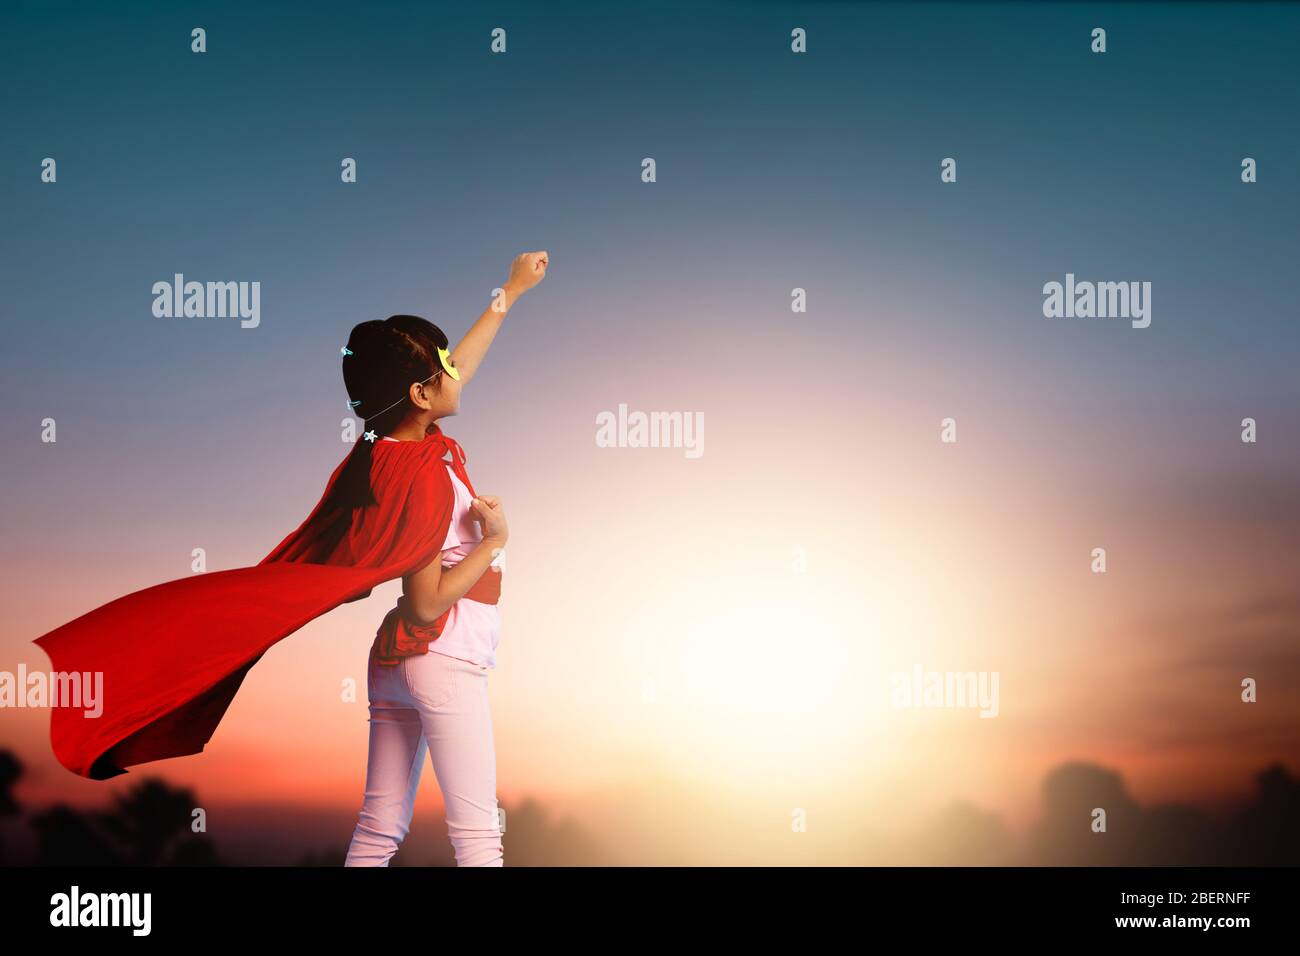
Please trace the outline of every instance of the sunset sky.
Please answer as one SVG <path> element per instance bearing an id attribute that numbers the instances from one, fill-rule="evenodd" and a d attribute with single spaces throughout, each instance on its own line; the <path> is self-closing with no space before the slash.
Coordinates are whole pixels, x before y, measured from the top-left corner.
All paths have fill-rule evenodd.
<path id="1" fill-rule="evenodd" d="M 8 103 L 4 163 L 4 583 L 0 671 L 50 666 L 32 639 L 117 596 L 189 574 L 192 549 L 205 548 L 210 570 L 252 566 L 303 520 L 346 451 L 339 351 L 354 323 L 402 312 L 426 316 L 458 340 L 522 250 L 548 250 L 549 276 L 516 306 L 446 431 L 464 445 L 476 489 L 501 496 L 510 523 L 497 668 L 490 676 L 501 800 L 535 800 L 636 860 L 805 859 L 788 841 L 792 808 L 806 809 L 817 846 L 911 827 L 958 799 L 1025 825 L 1035 817 L 1042 776 L 1068 759 L 1117 769 L 1138 799 L 1217 805 L 1244 795 L 1257 769 L 1277 759 L 1300 772 L 1300 337 L 1294 283 L 1299 205 L 1295 6 L 770 4 L 662 5 L 607 13 L 523 5 L 437 16 L 423 4 L 314 6 L 310 22 L 277 5 L 170 5 L 141 28 L 100 7 L 28 8 L 0 39 L 5 79 L 32 84 Z M 257 663 L 204 754 L 143 766 L 105 783 L 76 778 L 52 757 L 47 710 L 0 711 L 0 742 L 26 762 L 25 802 L 92 804 L 154 772 L 216 804 L 359 809 L 366 762 L 365 653 L 401 588 L 396 580 L 300 629 Z M 1044 318 L 1042 286 L 1066 277 L 1152 283 L 1152 322 Z M 153 316 L 151 285 L 178 272 L 198 281 L 261 281 L 261 322 Z M 913 669 L 999 673 L 1000 714 L 893 708 L 890 675 Z M 704 450 L 596 447 L 597 415 L 629 409 L 703 413 Z M 427 768 L 416 818 L 437 815 L 441 797 Z M 1092 27 L 1108 28 L 1109 52 L 1088 52 Z M 508 54 L 487 52 L 495 26 L 508 29 Z M 789 52 L 792 27 L 808 29 L 809 53 Z M 188 50 L 194 25 L 208 29 L 208 54 Z M 339 182 L 341 158 L 357 158 L 358 183 Z M 958 182 L 939 183 L 942 158 L 957 158 Z M 58 183 L 40 182 L 42 158 L 58 159 Z M 1259 182 L 1239 181 L 1244 156 L 1258 160 Z M 1258 680 L 1259 703 L 1239 701 L 1244 677 Z M 1244 417 L 1258 421 L 1258 442 L 1240 441 Z M 940 442 L 942 419 L 956 419 L 957 443 Z M 642 158 L 656 159 L 657 183 L 641 182 Z M 790 311 L 793 288 L 807 290 L 807 313 Z M 57 443 L 40 441 L 42 419 L 57 421 Z M 347 678 L 361 685 L 359 702 L 340 700 Z M 1096 547 L 1107 549 L 1107 573 L 1090 570 Z"/>

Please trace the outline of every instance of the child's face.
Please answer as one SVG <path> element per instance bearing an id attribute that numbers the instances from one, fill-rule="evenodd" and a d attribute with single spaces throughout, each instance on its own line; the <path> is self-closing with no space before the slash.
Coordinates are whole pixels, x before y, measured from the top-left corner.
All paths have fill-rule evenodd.
<path id="1" fill-rule="evenodd" d="M 414 403 L 433 420 L 458 414 L 460 404 L 461 382 L 444 373 L 421 387 Z"/>
<path id="2" fill-rule="evenodd" d="M 435 397 L 439 406 L 443 409 L 437 417 L 451 416 L 457 414 L 460 406 L 461 382 L 444 373 L 438 376 L 436 383 Z"/>

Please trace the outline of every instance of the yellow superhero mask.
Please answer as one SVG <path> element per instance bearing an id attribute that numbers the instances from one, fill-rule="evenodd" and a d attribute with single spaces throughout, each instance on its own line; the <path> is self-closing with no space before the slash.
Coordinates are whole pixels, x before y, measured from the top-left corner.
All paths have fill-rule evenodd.
<path id="1" fill-rule="evenodd" d="M 438 348 L 438 356 L 443 368 L 451 378 L 460 381 L 460 376 L 458 371 L 450 361 L 450 351 L 444 348 Z"/>

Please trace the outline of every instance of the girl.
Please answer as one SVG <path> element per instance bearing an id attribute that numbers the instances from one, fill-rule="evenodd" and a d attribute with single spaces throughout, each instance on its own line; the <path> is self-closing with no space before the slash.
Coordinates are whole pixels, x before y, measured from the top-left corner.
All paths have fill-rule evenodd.
<path id="1" fill-rule="evenodd" d="M 459 865 L 503 865 L 495 795 L 495 764 L 485 683 L 498 638 L 499 569 L 488 570 L 508 538 L 500 500 L 474 494 L 460 445 L 442 433 L 437 421 L 458 411 L 461 388 L 472 378 L 513 302 L 546 275 L 547 252 L 516 256 L 501 295 L 478 319 L 452 353 L 445 335 L 426 320 L 404 315 L 356 325 L 342 354 L 350 406 L 365 420 L 365 434 L 332 473 L 322 497 L 307 519 L 256 566 L 192 575 L 121 597 L 35 639 L 49 656 L 69 699 L 51 707 L 51 741 L 56 756 L 69 770 L 92 779 L 109 779 L 135 764 L 201 752 L 250 669 L 272 645 L 336 606 L 363 598 L 379 583 L 401 577 L 404 592 L 375 635 L 368 672 L 371 730 L 366 795 L 346 864 L 386 865 L 406 831 L 425 751 L 429 751 L 445 797 L 448 826 Z M 101 677 L 103 693 L 94 711 L 78 705 L 77 687 Z"/>
<path id="2" fill-rule="evenodd" d="M 427 749 L 443 793 L 448 831 L 458 866 L 502 866 L 503 858 L 495 785 L 495 757 L 486 680 L 499 637 L 500 557 L 509 533 L 499 498 L 474 495 L 458 444 L 446 438 L 452 458 L 445 463 L 454 489 L 454 504 L 441 554 L 421 570 L 403 576 L 403 595 L 377 633 L 368 668 L 370 739 L 365 795 L 345 866 L 387 866 L 408 830 Z M 458 412 L 461 388 L 471 379 L 506 313 L 489 308 L 449 356 L 446 335 L 430 322 L 411 316 L 393 316 L 384 322 L 365 322 L 353 329 L 344 363 L 345 383 L 358 411 L 380 409 L 364 418 L 373 464 L 361 453 L 351 472 L 344 471 L 341 491 L 355 508 L 367 504 L 369 471 L 406 450 L 394 446 L 442 435 L 436 421 Z M 504 291 L 505 307 L 544 276 L 548 258 L 544 252 L 518 257 Z M 396 381 L 407 388 L 396 401 L 388 402 Z"/>

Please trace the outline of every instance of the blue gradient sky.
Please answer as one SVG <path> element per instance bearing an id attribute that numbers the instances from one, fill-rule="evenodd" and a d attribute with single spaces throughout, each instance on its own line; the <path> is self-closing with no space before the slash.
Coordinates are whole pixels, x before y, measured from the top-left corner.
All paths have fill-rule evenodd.
<path id="1" fill-rule="evenodd" d="M 1298 197 L 1287 164 L 1296 153 L 1291 7 L 1009 5 L 692 5 L 601 13 L 580 5 L 494 7 L 490 13 L 408 6 L 315 5 L 309 18 L 285 4 L 151 9 L 147 20 L 90 9 L 55 17 L 29 7 L 4 38 L 11 90 L 5 151 L 10 219 L 2 253 L 11 270 L 5 376 L 17 405 L 3 428 L 58 410 L 118 443 L 169 438 L 165 423 L 124 435 L 122 417 L 183 403 L 183 428 L 213 426 L 231 442 L 218 458 L 319 416 L 331 432 L 338 378 L 331 349 L 355 320 L 412 310 L 458 330 L 470 319 L 516 247 L 548 247 L 558 262 L 552 296 L 492 360 L 496 376 L 545 386 L 539 371 L 581 346 L 587 377 L 635 358 L 652 364 L 714 347 L 703 335 L 731 336 L 729 355 L 706 362 L 771 368 L 771 342 L 792 341 L 872 352 L 888 345 L 924 354 L 937 366 L 1014 366 L 1040 401 L 1079 387 L 1126 408 L 1155 400 L 1198 408 L 1230 397 L 1272 411 L 1296 396 L 1289 371 L 1300 342 L 1289 284 Z M 1154 326 L 1139 333 L 1101 322 L 1048 322 L 1037 313 L 1042 282 L 1065 274 L 1154 282 Z M 263 327 L 244 331 L 229 322 L 165 322 L 150 315 L 149 284 L 176 271 L 201 279 L 260 279 Z M 658 308 L 648 324 L 635 305 L 706 298 L 708 329 L 687 309 Z M 26 165 L 49 154 L 60 160 L 60 183 L 46 189 Z M 794 284 L 810 288 L 811 313 L 794 323 L 783 301 Z M 1096 22 L 1110 30 L 1110 53 L 1095 57 L 1079 39 Z M 784 35 L 796 21 L 810 30 L 811 54 L 790 55 Z M 951 155 L 960 163 L 957 188 L 937 189 L 937 159 Z M 498 23 L 511 29 L 510 54 L 490 56 L 484 37 Z M 209 30 L 209 53 L 197 56 L 179 38 L 198 22 Z M 1243 154 L 1260 161 L 1261 182 L 1244 188 L 1235 174 Z M 658 159 L 659 183 L 644 189 L 636 176 L 642 155 Z M 357 157 L 360 183 L 341 186 L 337 161 Z M 80 402 L 79 380 L 96 401 Z"/>

